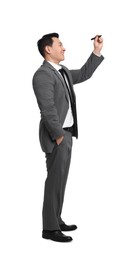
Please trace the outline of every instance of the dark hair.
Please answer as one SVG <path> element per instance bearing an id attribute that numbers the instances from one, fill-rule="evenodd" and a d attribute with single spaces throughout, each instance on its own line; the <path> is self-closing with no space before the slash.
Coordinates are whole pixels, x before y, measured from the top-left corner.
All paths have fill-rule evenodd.
<path id="1" fill-rule="evenodd" d="M 38 49 L 41 55 L 45 58 L 45 47 L 48 46 L 52 46 L 53 42 L 52 36 L 53 37 L 59 38 L 59 34 L 57 33 L 51 33 L 49 34 L 44 35 L 41 39 L 39 39 L 37 43 Z"/>

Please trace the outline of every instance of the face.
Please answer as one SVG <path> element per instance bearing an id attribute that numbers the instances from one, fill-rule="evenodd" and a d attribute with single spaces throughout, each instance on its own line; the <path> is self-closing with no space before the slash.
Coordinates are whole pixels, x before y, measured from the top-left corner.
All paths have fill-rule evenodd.
<path id="1" fill-rule="evenodd" d="M 53 42 L 52 46 L 47 46 L 46 48 L 48 55 L 48 59 L 51 59 L 49 60 L 55 63 L 58 64 L 65 59 L 64 55 L 65 49 L 63 46 L 63 45 L 59 38 L 53 37 L 52 40 L 53 38 Z"/>

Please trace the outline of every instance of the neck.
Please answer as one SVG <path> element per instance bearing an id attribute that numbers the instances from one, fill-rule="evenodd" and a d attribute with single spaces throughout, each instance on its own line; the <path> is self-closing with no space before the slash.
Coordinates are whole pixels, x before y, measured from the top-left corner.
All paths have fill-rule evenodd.
<path id="1" fill-rule="evenodd" d="M 46 57 L 45 60 L 56 64 L 59 65 L 59 62 L 56 60 L 49 57 Z"/>

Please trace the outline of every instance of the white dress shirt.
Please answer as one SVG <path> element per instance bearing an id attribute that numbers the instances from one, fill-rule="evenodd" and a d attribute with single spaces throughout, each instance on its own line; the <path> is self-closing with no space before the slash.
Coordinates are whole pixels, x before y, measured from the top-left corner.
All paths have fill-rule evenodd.
<path id="1" fill-rule="evenodd" d="M 72 112 L 70 100 L 69 96 L 68 94 L 69 103 L 69 107 L 65 120 L 63 124 L 63 128 L 67 127 L 71 127 L 73 125 L 74 121 Z M 61 72 L 60 74 L 59 69 L 61 69 L 61 66 L 50 61 L 48 61 L 58 72 L 61 76 L 62 78 Z M 68 84 L 68 88 L 69 86 L 69 84 L 67 79 L 65 75 L 65 79 Z"/>

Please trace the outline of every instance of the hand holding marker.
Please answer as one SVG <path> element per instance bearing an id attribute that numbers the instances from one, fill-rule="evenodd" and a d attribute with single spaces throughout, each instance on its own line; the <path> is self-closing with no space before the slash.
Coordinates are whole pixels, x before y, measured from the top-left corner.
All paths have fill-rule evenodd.
<path id="1" fill-rule="evenodd" d="M 95 40 L 96 37 L 100 38 L 102 35 L 96 35 L 95 37 L 91 38 L 91 40 Z"/>

